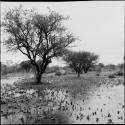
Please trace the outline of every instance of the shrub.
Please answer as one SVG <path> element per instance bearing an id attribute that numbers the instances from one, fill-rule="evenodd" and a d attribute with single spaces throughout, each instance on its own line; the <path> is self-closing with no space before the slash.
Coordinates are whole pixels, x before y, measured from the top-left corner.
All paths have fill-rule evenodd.
<path id="1" fill-rule="evenodd" d="M 111 74 L 107 77 L 110 78 L 115 78 L 115 75 L 113 74 Z"/>
<path id="2" fill-rule="evenodd" d="M 100 74 L 98 73 L 96 73 L 96 76 L 100 76 Z"/>
<path id="3" fill-rule="evenodd" d="M 55 73 L 55 75 L 60 76 L 62 75 L 62 73 L 58 71 Z"/>
<path id="4" fill-rule="evenodd" d="M 61 69 L 59 71 L 58 69 L 55 73 L 55 75 L 59 75 L 58 76 L 62 75 L 66 75 L 66 71 Z"/>
<path id="5" fill-rule="evenodd" d="M 119 71 L 115 74 L 118 76 L 123 76 L 125 74 L 123 72 Z"/>
<path id="6" fill-rule="evenodd" d="M 58 66 L 55 66 L 51 67 L 47 67 L 46 71 L 45 72 L 47 73 L 51 73 L 56 72 L 60 69 L 59 68 Z"/>

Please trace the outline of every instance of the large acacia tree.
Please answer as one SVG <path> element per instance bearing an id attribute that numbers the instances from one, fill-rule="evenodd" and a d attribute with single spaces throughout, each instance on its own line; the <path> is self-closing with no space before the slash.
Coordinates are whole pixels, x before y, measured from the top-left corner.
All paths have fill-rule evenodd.
<path id="1" fill-rule="evenodd" d="M 14 50 L 15 51 L 19 50 L 21 53 L 27 56 L 31 63 L 35 68 L 37 73 L 36 74 L 36 83 L 40 83 L 42 75 L 45 71 L 52 58 L 55 57 L 61 56 L 66 47 L 68 47 L 71 43 L 75 41 L 75 38 L 71 33 L 67 32 L 67 28 L 62 25 L 62 21 L 67 20 L 68 18 L 61 15 L 56 12 L 49 10 L 49 14 L 43 15 L 45 14 L 40 14 L 34 11 L 26 10 L 25 10 L 21 7 L 17 7 L 19 8 L 10 9 L 5 13 L 4 20 L 2 23 L 2 25 L 5 31 L 8 35 L 8 39 L 4 41 L 5 44 L 10 51 Z M 40 61 L 40 65 L 38 65 L 37 60 L 42 60 Z"/>
<path id="2" fill-rule="evenodd" d="M 79 78 L 81 73 L 82 75 L 83 70 L 85 74 L 86 73 L 87 73 L 91 66 L 92 67 L 97 61 L 98 57 L 99 56 L 94 54 L 94 53 L 84 51 L 82 52 L 83 51 L 79 52 L 67 51 L 65 54 L 65 56 L 63 58 L 68 64 L 78 75 Z"/>

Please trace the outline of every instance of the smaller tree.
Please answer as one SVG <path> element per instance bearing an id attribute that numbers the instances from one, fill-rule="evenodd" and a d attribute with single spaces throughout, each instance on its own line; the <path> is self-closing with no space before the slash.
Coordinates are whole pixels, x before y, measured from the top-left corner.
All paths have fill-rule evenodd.
<path id="1" fill-rule="evenodd" d="M 104 64 L 102 63 L 100 63 L 98 64 L 100 68 L 103 68 L 104 66 Z"/>
<path id="2" fill-rule="evenodd" d="M 67 51 L 64 57 L 64 59 L 68 64 L 78 75 L 79 78 L 81 73 L 82 75 L 83 70 L 85 74 L 86 73 L 87 73 L 90 67 L 91 67 L 97 62 L 98 56 L 98 55 L 93 54 L 95 53 L 85 52 L 77 52 Z"/>

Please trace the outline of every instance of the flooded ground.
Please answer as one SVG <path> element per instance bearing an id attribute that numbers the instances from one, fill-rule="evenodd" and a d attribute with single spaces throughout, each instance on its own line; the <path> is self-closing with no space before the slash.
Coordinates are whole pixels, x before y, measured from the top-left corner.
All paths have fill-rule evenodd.
<path id="1" fill-rule="evenodd" d="M 84 105 L 81 100 L 77 101 L 77 107 L 82 107 L 80 108 L 84 110 L 81 110 L 79 109 L 73 112 L 74 115 L 73 116 L 71 119 L 72 123 L 81 124 L 92 124 L 90 123 L 97 124 L 105 124 L 109 123 L 122 124 L 124 123 L 124 86 L 122 85 L 118 85 L 120 86 L 109 87 L 101 86 L 94 94 Z"/>
<path id="2" fill-rule="evenodd" d="M 2 79 L 2 86 L 3 86 L 1 95 L 2 99 L 1 109 L 1 124 L 33 124 L 46 123 L 55 124 L 66 123 L 75 124 L 73 123 L 80 124 L 113 124 L 111 123 L 124 124 L 124 107 L 125 109 L 124 100 L 124 89 L 123 80 L 111 79 L 113 80 L 105 79 L 100 79 L 98 82 L 93 79 L 82 79 L 67 78 L 57 77 L 52 78 L 54 83 L 58 80 L 58 84 L 60 83 L 61 87 L 56 88 L 56 86 L 50 88 L 48 87 L 44 90 L 39 87 L 39 90 L 34 88 L 19 88 L 11 83 L 18 81 L 16 80 L 21 80 L 21 77 L 15 76 L 13 79 L 9 77 L 6 79 Z M 67 87 L 61 85 L 69 83 Z M 10 82 L 10 86 L 5 84 Z M 74 93 L 76 94 L 72 94 L 72 90 Z M 78 91 L 82 91 L 79 94 Z M 55 82 L 54 79 L 55 78 Z"/>

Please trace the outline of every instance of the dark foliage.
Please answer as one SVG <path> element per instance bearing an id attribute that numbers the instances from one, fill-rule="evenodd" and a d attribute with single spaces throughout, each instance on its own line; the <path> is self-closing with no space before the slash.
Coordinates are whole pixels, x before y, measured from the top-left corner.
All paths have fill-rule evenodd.
<path id="1" fill-rule="evenodd" d="M 98 56 L 98 55 L 93 54 L 95 53 L 86 52 L 82 51 L 84 52 L 75 52 L 67 51 L 64 57 L 64 59 L 73 70 L 74 68 L 74 71 L 78 74 L 78 78 L 83 71 L 85 72 L 83 73 L 87 73 L 90 68 L 90 67 L 95 66 L 93 65 L 97 62 Z"/>

